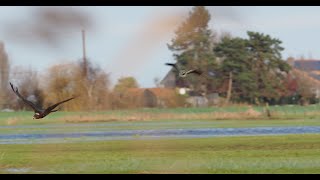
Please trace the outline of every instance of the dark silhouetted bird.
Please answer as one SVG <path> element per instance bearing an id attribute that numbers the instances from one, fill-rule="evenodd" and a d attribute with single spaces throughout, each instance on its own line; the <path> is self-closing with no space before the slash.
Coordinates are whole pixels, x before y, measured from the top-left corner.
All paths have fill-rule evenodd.
<path id="1" fill-rule="evenodd" d="M 171 66 L 175 68 L 177 70 L 179 77 L 185 78 L 183 77 L 185 77 L 189 74 L 193 73 L 199 75 L 203 74 L 201 73 L 203 72 L 197 69 L 193 69 L 186 71 L 188 70 L 182 70 L 178 68 L 176 64 L 169 63 L 165 63 L 165 65 Z"/>
<path id="2" fill-rule="evenodd" d="M 33 119 L 39 119 L 43 118 L 52 112 L 55 112 L 59 110 L 60 109 L 54 110 L 54 109 L 61 104 L 71 100 L 77 97 L 73 97 L 57 103 L 45 109 L 37 107 L 34 103 L 24 98 L 19 92 L 17 86 L 14 90 L 14 88 L 11 82 L 10 83 L 11 87 L 13 91 L 17 96 L 23 100 L 23 102 L 30 106 L 34 111 L 36 113 L 33 115 Z"/>

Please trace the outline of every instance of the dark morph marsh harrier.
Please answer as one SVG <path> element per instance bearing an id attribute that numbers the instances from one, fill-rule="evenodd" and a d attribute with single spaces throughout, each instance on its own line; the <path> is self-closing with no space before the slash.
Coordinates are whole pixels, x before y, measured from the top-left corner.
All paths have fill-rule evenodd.
<path id="1" fill-rule="evenodd" d="M 175 69 L 178 73 L 179 77 L 185 78 L 183 77 L 185 77 L 189 74 L 193 73 L 199 75 L 203 74 L 202 73 L 200 70 L 196 69 L 192 69 L 187 71 L 188 70 L 182 70 L 178 68 L 176 64 L 169 63 L 165 63 L 165 65 L 171 66 L 175 68 Z"/>
<path id="2" fill-rule="evenodd" d="M 13 91 L 17 96 L 23 100 L 23 102 L 30 106 L 34 111 L 36 113 L 33 115 L 33 119 L 39 119 L 43 118 L 52 112 L 55 112 L 59 110 L 54 110 L 55 108 L 61 104 L 71 100 L 77 97 L 73 97 L 57 103 L 45 109 L 38 107 L 32 102 L 24 98 L 19 92 L 17 86 L 14 90 L 14 88 L 11 82 L 10 83 L 11 87 Z"/>

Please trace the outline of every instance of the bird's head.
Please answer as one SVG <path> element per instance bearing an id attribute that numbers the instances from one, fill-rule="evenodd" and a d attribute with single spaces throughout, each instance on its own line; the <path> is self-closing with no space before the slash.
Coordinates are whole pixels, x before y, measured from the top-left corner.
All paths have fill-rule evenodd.
<path id="1" fill-rule="evenodd" d="M 39 113 L 35 113 L 33 116 L 33 119 L 39 119 L 40 118 L 40 114 Z"/>
<path id="2" fill-rule="evenodd" d="M 179 76 L 182 77 L 186 77 L 186 74 L 187 76 L 186 70 L 182 70 L 179 72 Z"/>

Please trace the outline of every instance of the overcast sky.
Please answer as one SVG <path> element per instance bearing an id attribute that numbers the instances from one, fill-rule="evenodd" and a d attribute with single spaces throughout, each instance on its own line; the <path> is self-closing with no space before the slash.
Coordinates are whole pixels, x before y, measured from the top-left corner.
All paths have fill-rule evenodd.
<path id="1" fill-rule="evenodd" d="M 45 8 L 5 6 L 0 6 L 0 40 L 5 43 L 5 48 L 9 56 L 12 66 L 17 66 L 36 69 L 41 75 L 48 67 L 56 64 L 74 61 L 82 57 L 81 30 L 82 26 L 86 29 L 87 55 L 93 63 L 97 64 L 109 73 L 113 84 L 122 76 L 134 76 L 141 87 L 154 87 L 154 77 L 162 79 L 170 68 L 164 65 L 165 62 L 174 62 L 172 54 L 167 47 L 174 35 L 175 30 L 179 24 L 188 14 L 192 7 L 182 6 L 161 6 L 157 7 L 147 6 L 138 7 L 134 6 L 115 6 L 63 7 L 54 7 L 58 10 L 69 12 L 76 11 L 87 18 L 78 20 L 80 22 L 69 29 L 66 24 L 55 24 L 55 29 L 59 34 L 46 39 L 37 35 L 38 30 L 43 28 L 51 21 L 44 21 L 39 12 Z M 257 31 L 282 40 L 282 45 L 285 49 L 282 54 L 285 60 L 288 56 L 298 57 L 302 56 L 309 58 L 320 59 L 320 53 L 318 46 L 320 39 L 320 7 L 306 6 L 247 6 L 223 7 L 207 7 L 211 15 L 210 28 L 218 33 L 224 31 L 229 32 L 234 36 L 246 37 L 246 31 Z M 29 27 L 39 26 L 39 29 Z"/>

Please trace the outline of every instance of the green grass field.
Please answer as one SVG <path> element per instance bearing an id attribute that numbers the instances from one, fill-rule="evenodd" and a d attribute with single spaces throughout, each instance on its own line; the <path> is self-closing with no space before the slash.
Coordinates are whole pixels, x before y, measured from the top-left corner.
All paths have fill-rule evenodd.
<path id="1" fill-rule="evenodd" d="M 320 174 L 320 134 L 306 134 L 304 135 L 247 136 L 182 139 L 140 140 L 120 140 L 89 142 L 65 143 L 33 144 L 0 144 L 0 173 L 315 173 Z M 270 108 L 274 116 L 270 119 L 266 118 L 263 114 L 249 119 L 243 118 L 233 119 L 234 115 L 227 117 L 228 113 L 233 113 L 237 116 L 247 111 L 249 107 L 199 108 L 153 109 L 123 110 L 100 112 L 60 112 L 54 113 L 41 120 L 32 120 L 33 112 L 0 112 L 0 126 L 6 128 L 0 128 L 0 134 L 31 133 L 56 133 L 81 132 L 97 130 L 102 131 L 129 129 L 163 129 L 186 128 L 248 127 L 271 126 L 320 126 L 320 113 L 318 104 L 312 106 L 275 106 Z M 253 107 L 255 111 L 262 113 L 264 107 Z M 221 114 L 226 113 L 226 120 L 214 114 Z M 94 126 L 101 123 L 109 126 Z M 83 126 L 71 126 L 79 124 Z"/>
<path id="2" fill-rule="evenodd" d="M 62 144 L 9 145 L 1 145 L 0 158 L 0 173 L 9 173 L 5 170 L 14 168 L 21 169 L 29 168 L 26 173 L 316 173 L 320 173 L 320 151 L 319 134 L 309 135 L 300 135 L 244 137 L 227 137 L 192 139 L 150 140 L 131 140 Z"/>

